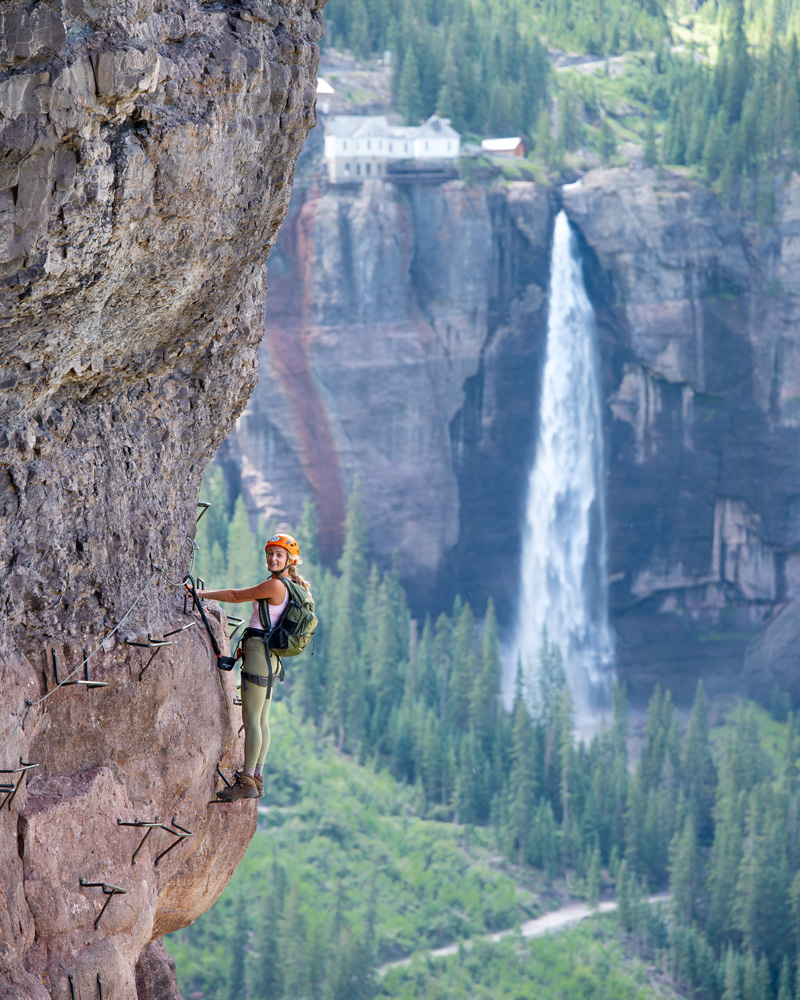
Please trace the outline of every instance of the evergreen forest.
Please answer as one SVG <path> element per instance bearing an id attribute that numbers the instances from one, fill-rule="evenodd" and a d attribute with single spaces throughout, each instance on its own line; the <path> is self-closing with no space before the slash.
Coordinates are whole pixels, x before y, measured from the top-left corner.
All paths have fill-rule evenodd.
<path id="1" fill-rule="evenodd" d="M 636 755 L 630 753 L 629 715 L 624 690 L 614 687 L 612 717 L 590 742 L 579 742 L 559 649 L 543 635 L 535 684 L 518 677 L 510 713 L 501 708 L 497 621 L 492 606 L 476 610 L 457 598 L 451 614 L 412 622 L 396 567 L 384 573 L 369 565 L 358 484 L 349 503 L 343 554 L 333 572 L 316 559 L 313 509 L 307 508 L 296 531 L 321 620 L 313 652 L 287 665 L 287 680 L 278 693 L 259 829 L 244 861 L 219 903 L 195 925 L 169 938 L 184 995 L 216 998 L 293 998 L 516 996 L 535 987 L 536 996 L 653 996 L 646 977 L 656 975 L 663 988 L 706 1000 L 792 1000 L 800 995 L 800 733 L 785 696 L 776 690 L 771 713 L 747 701 L 730 703 L 722 723 L 712 729 L 702 685 L 682 725 L 670 694 L 654 690 Z M 218 469 L 207 477 L 205 497 L 215 503 L 199 524 L 196 568 L 212 587 L 248 585 L 262 577 L 263 542 L 253 536 L 240 498 L 232 504 Z M 609 894 L 618 898 L 617 912 L 549 942 L 514 937 L 459 950 L 445 975 L 440 959 L 377 971 L 384 964 L 412 953 L 514 926 L 571 896 L 584 897 L 592 906 Z M 668 901 L 651 906 L 648 896 L 668 892 Z"/>
<path id="2" fill-rule="evenodd" d="M 416 123 L 435 112 L 449 118 L 466 139 L 517 134 L 528 141 L 536 178 L 576 173 L 598 163 L 626 162 L 618 151 L 637 143 L 649 164 L 686 169 L 717 189 L 729 207 L 754 214 L 763 222 L 770 220 L 779 177 L 796 167 L 800 150 L 800 60 L 797 41 L 800 7 L 796 0 L 708 0 L 697 5 L 678 0 L 468 0 L 333 0 L 326 9 L 326 45 L 354 52 L 360 59 L 389 59 L 394 107 L 408 123 Z M 591 73 L 569 68 L 580 58 L 599 63 Z M 557 62 L 557 55 L 576 54 Z"/>

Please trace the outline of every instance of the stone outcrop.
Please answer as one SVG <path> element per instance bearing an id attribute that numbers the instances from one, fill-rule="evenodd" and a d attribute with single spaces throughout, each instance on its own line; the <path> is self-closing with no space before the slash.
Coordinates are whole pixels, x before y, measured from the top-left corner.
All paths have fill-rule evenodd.
<path id="1" fill-rule="evenodd" d="M 126 0 L 121 2 L 6 0 L 0 11 L 0 577 L 0 768 L 11 769 L 22 759 L 39 764 L 0 819 L 0 997 L 67 997 L 96 995 L 98 974 L 112 998 L 176 995 L 171 967 L 156 942 L 163 934 L 192 921 L 216 899 L 235 868 L 255 827 L 255 806 L 206 807 L 216 783 L 215 767 L 237 764 L 237 721 L 230 676 L 219 674 L 201 628 L 179 632 L 138 679 L 151 652 L 124 644 L 163 636 L 185 624 L 179 583 L 188 569 L 199 478 L 255 385 L 265 290 L 263 265 L 286 210 L 297 156 L 315 116 L 315 80 L 323 0 Z M 155 859 L 175 838 L 155 828 L 132 866 L 132 856 L 144 830 L 116 824 L 156 817 L 193 832 L 155 867 Z M 84 647 L 91 652 L 90 673 L 108 688 L 63 687 L 32 708 L 55 684 L 53 650 L 62 678 L 81 668 Z M 95 929 L 104 890 L 80 885 L 80 879 L 121 887 Z"/>

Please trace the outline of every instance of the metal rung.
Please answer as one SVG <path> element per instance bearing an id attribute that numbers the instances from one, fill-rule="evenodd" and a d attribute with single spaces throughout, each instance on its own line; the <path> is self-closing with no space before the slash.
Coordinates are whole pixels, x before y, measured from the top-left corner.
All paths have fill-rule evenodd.
<path id="1" fill-rule="evenodd" d="M 199 523 L 199 521 L 210 507 L 213 505 L 207 502 L 198 502 L 196 505 L 197 507 L 202 509 L 200 513 L 196 519 L 196 523 Z"/>
<path id="2" fill-rule="evenodd" d="M 57 687 L 62 686 L 83 686 L 88 689 L 105 687 L 109 686 L 109 682 L 104 682 L 90 679 L 89 670 L 89 655 L 86 647 L 83 647 L 83 655 L 84 679 L 67 680 L 61 681 L 59 677 L 58 664 L 57 655 L 55 649 L 51 650 L 53 658 L 54 673 Z"/>
<path id="3" fill-rule="evenodd" d="M 119 894 L 126 894 L 128 890 L 103 882 L 89 882 L 80 877 L 79 882 L 82 887 L 100 887 L 107 898 L 100 912 L 94 922 L 94 927 L 96 931 L 99 923 L 113 896 Z"/>
<path id="4" fill-rule="evenodd" d="M 145 643 L 133 641 L 127 638 L 125 639 L 125 643 L 130 646 L 142 648 L 146 648 L 155 650 L 141 670 L 138 679 L 141 682 L 144 674 L 162 648 L 172 645 L 172 641 L 165 638 L 160 639 L 154 639 L 148 631 L 147 636 L 148 641 Z M 167 634 L 175 634 L 183 629 L 179 629 Z"/>
<path id="5" fill-rule="evenodd" d="M 197 625 L 197 621 L 193 621 L 179 628 L 169 632 L 165 633 L 164 639 L 177 634 L 188 629 L 190 629 Z"/>
<path id="6" fill-rule="evenodd" d="M 127 638 L 124 640 L 126 645 L 143 648 L 159 648 L 174 644 L 163 639 L 159 640 L 155 639 L 148 633 L 148 641 L 145 643 L 133 641 Z"/>
<path id="7" fill-rule="evenodd" d="M 132 864 L 136 864 L 136 857 L 153 829 L 161 829 L 177 838 L 174 843 L 156 857 L 154 866 L 158 865 L 161 859 L 183 840 L 195 834 L 178 824 L 174 816 L 170 824 L 163 824 L 157 816 L 154 821 L 124 821 L 118 818 L 117 822 L 119 826 L 125 826 L 145 828 L 146 832 L 132 856 Z"/>
<path id="8" fill-rule="evenodd" d="M 10 811 L 13 801 L 22 784 L 26 779 L 28 771 L 39 766 L 38 763 L 25 762 L 20 756 L 20 767 L 13 769 L 0 769 L 0 774 L 20 774 L 20 777 L 16 783 L 9 784 L 5 783 L 0 785 L 0 794 L 5 794 L 5 797 L 0 804 L 0 810 L 7 804 Z"/>

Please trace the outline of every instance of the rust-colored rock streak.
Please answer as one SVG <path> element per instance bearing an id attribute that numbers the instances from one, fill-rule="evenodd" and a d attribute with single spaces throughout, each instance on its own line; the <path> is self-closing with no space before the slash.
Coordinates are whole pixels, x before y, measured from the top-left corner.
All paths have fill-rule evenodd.
<path id="1" fill-rule="evenodd" d="M 319 192 L 312 191 L 299 212 L 287 221 L 288 242 L 293 246 L 291 271 L 272 277 L 264 341 L 262 365 L 269 368 L 282 384 L 290 406 L 296 430 L 297 457 L 315 496 L 319 519 L 319 537 L 322 554 L 327 559 L 334 559 L 341 549 L 345 507 L 344 488 L 339 460 L 324 403 L 312 374 L 309 355 L 316 333 L 313 323 L 313 269 L 319 265 L 314 242 L 314 229 L 319 201 Z"/>
<path id="2" fill-rule="evenodd" d="M 198 487 L 203 470 L 245 404 L 256 381 L 264 302 L 264 263 L 287 208 L 297 155 L 315 119 L 315 82 L 323 0 L 233 0 L 224 4 L 187 0 L 6 0 L 0 12 L 0 671 L 0 768 L 10 770 L 22 759 L 38 764 L 0 815 L 0 999 L 95 997 L 100 975 L 105 995 L 115 1000 L 178 997 L 173 970 L 159 942 L 161 935 L 191 922 L 215 901 L 240 861 L 256 825 L 254 803 L 207 807 L 219 780 L 214 769 L 239 762 L 232 675 L 219 673 L 206 635 L 199 625 L 173 635 L 139 679 L 152 650 L 125 645 L 163 636 L 186 624 L 180 581 L 189 568 Z M 156 863 L 176 836 L 156 827 L 131 863 L 145 829 L 117 824 L 157 819 L 192 832 Z M 60 677 L 83 678 L 83 648 L 92 651 L 90 674 L 107 687 L 65 686 L 55 690 L 55 651 Z M 81 879 L 125 889 L 110 897 Z M 224 648 L 226 628 L 217 610 L 214 627 Z"/>

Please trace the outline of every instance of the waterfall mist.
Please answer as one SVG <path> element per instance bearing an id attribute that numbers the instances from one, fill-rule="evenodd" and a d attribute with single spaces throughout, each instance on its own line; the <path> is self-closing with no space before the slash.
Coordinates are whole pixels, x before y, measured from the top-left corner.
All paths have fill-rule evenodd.
<path id="1" fill-rule="evenodd" d="M 512 700 L 518 662 L 529 685 L 535 679 L 544 628 L 550 641 L 558 642 L 579 722 L 586 723 L 608 703 L 608 690 L 613 658 L 613 642 L 608 620 L 608 598 L 602 414 L 594 313 L 585 289 L 577 241 L 563 210 L 556 217 L 552 252 L 546 356 L 543 369 L 537 446 L 530 475 L 522 547 L 520 591 L 516 627 L 506 661 L 504 692 L 507 703 Z"/>

